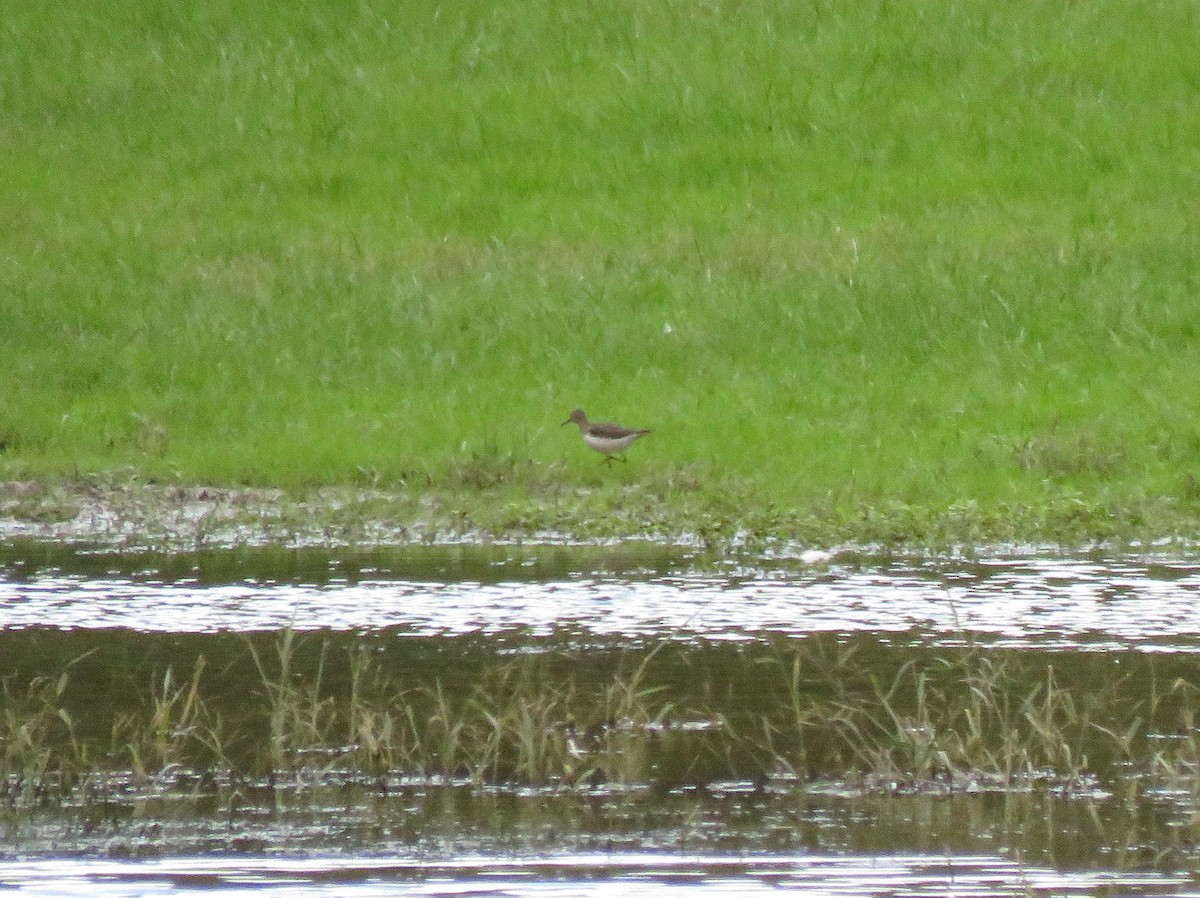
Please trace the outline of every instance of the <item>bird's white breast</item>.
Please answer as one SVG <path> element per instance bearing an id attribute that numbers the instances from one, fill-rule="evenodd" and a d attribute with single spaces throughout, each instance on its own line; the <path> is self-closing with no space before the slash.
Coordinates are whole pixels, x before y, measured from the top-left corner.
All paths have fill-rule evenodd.
<path id="1" fill-rule="evenodd" d="M 588 433 L 583 436 L 585 443 L 594 450 L 604 453 L 619 453 L 628 447 L 638 438 L 639 434 L 632 434 L 617 438 L 603 437 Z"/>

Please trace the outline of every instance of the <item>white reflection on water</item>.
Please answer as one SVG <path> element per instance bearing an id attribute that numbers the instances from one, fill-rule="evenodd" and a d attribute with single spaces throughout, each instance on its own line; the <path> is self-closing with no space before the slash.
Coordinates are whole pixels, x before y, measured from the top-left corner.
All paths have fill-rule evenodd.
<path id="1" fill-rule="evenodd" d="M 91 579 L 50 573 L 27 580 L 0 580 L 0 629 L 38 625 L 77 628 L 122 628 L 158 632 L 250 631 L 282 628 L 360 630 L 387 628 L 422 636 L 496 633 L 518 628 L 538 636 L 564 632 L 601 637 L 641 637 L 668 634 L 681 638 L 748 639 L 767 633 L 798 635 L 819 632 L 920 632 L 924 639 L 945 643 L 961 642 L 967 633 L 983 635 L 996 644 L 1103 649 L 1137 646 L 1189 651 L 1200 649 L 1200 567 L 1038 558 L 974 563 L 759 571 L 720 576 L 709 573 L 625 578 L 566 576 L 559 580 L 491 583 L 385 579 L 311 585 L 267 582 L 214 585 L 124 577 Z"/>
<path id="2" fill-rule="evenodd" d="M 324 858 L 286 859 L 208 857 L 130 862 L 76 860 L 0 863 L 0 886 L 18 895 L 64 896 L 86 894 L 100 898 L 130 898 L 134 896 L 231 896 L 268 894 L 274 896 L 346 895 L 355 898 L 382 896 L 575 896 L 631 898 L 664 894 L 766 894 L 786 890 L 817 896 L 903 896 L 963 895 L 1024 896 L 1034 894 L 1081 896 L 1104 894 L 1200 896 L 1189 877 L 1151 873 L 1099 871 L 1058 872 L 994 857 L 874 856 L 766 856 L 732 857 L 616 853 L 597 855 L 576 854 L 533 859 L 482 857 L 443 862 Z"/>

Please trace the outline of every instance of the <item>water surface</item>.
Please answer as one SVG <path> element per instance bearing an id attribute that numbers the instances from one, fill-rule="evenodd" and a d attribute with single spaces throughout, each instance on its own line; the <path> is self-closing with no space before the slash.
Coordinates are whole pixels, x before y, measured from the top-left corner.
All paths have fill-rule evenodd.
<path id="1" fill-rule="evenodd" d="M 320 552 L 240 552 L 235 562 L 208 554 L 194 559 L 139 557 L 117 559 L 60 554 L 38 562 L 21 555 L 0 556 L 0 629 L 40 626 L 174 633 L 297 630 L 387 631 L 414 636 L 494 635 L 516 630 L 534 636 L 568 633 L 583 637 L 751 640 L 767 635 L 801 636 L 814 633 L 921 633 L 924 640 L 961 645 L 966 633 L 998 646 L 1108 650 L 1130 648 L 1194 653 L 1200 644 L 1200 562 L 1056 557 L 1024 557 L 946 562 L 892 560 L 851 564 L 778 562 L 758 567 L 691 568 L 686 558 L 654 546 L 626 557 L 563 549 L 492 548 L 473 555 L 467 548 L 333 556 Z"/>
<path id="2" fill-rule="evenodd" d="M 664 895 L 767 895 L 793 891 L 816 896 L 987 896 L 1200 895 L 1190 876 L 1147 873 L 1062 872 L 992 857 L 941 857 L 898 855 L 868 858 L 811 855 L 769 857 L 623 854 L 604 853 L 526 858 L 467 857 L 451 862 L 318 858 L 290 861 L 169 860 L 132 863 L 48 861 L 8 865 L 5 884 L 16 894 L 121 896 L 240 895 L 308 896 L 337 894 L 361 898 L 380 896 L 586 896 L 590 898 L 620 898 Z"/>
<path id="3" fill-rule="evenodd" d="M 537 656 L 541 674 L 557 682 L 605 685 L 651 658 L 657 689 L 683 709 L 695 693 L 728 718 L 774 711 L 793 645 L 816 646 L 816 659 L 853 656 L 885 679 L 907 670 L 936 670 L 954 652 L 1008 652 L 1076 689 L 1118 681 L 1132 698 L 1195 679 L 1200 632 L 1200 559 L 1026 555 L 982 559 L 782 559 L 699 564 L 685 553 L 652 545 L 584 550 L 495 546 L 346 552 L 254 550 L 186 556 L 114 555 L 53 546 L 13 545 L 0 549 L 0 676 L 7 685 L 70 672 L 61 708 L 84 737 L 96 710 L 119 711 L 164 675 L 204 658 L 209 681 L 225 685 L 227 720 L 264 698 L 263 674 L 249 661 L 248 646 L 270 659 L 287 631 L 299 632 L 294 662 L 298 677 L 320 667 L 331 689 L 347 676 L 344 661 L 362 648 L 402 682 L 437 682 L 466 693 L 499 659 Z M 217 785 L 173 775 L 151 784 L 123 786 L 17 808 L 19 788 L 7 781 L 0 810 L 0 884 L 19 894 L 537 895 L 746 894 L 792 890 L 828 895 L 1200 895 L 1200 809 L 1194 789 L 1087 784 L 1066 790 L 1033 779 L 1022 791 L 934 793 L 899 783 L 879 794 L 829 782 L 720 779 L 740 762 L 715 750 L 704 764 L 682 757 L 678 775 L 660 770 L 654 783 L 481 787 L 462 780 L 225 778 Z M 691 725 L 685 715 L 665 722 L 660 739 L 669 755 L 673 728 Z M 1172 730 L 1154 735 L 1164 741 L 1188 736 Z"/>

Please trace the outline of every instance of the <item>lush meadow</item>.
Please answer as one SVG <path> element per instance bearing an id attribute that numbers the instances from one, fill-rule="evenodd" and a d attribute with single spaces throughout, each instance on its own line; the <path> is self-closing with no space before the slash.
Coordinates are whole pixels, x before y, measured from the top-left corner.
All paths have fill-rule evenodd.
<path id="1" fill-rule="evenodd" d="M 1181 533 L 1200 512 L 1200 353 L 1200 63 L 1197 6 L 1182 2 L 968 3 L 565 2 L 280 4 L 120 0 L 105 4 L 15 4 L 0 20 L 0 353 L 0 476 L 7 479 L 126 477 L 167 482 L 305 487 L 335 483 L 454 495 L 465 509 L 494 497 L 553 508 L 531 523 L 570 523 L 629 500 L 771 521 L 964 518 L 983 537 L 1033 509 L 1054 509 L 1047 531 L 1075 519 L 1085 536 L 1116 525 Z M 656 428 L 623 465 L 603 466 L 560 421 L 578 404 L 595 417 Z"/>

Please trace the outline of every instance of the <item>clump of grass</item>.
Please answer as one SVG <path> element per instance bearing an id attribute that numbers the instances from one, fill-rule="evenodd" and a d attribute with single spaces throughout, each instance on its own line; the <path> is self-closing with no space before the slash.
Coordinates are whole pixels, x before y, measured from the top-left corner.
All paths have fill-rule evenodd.
<path id="1" fill-rule="evenodd" d="M 343 694 L 336 694 L 325 682 L 330 643 L 323 641 L 316 665 L 302 682 L 295 679 L 296 634 L 289 629 L 275 643 L 275 661 L 269 661 L 252 643 L 248 644 L 265 698 L 269 752 L 259 761 L 272 771 L 305 769 L 314 773 L 350 769 L 378 775 L 400 771 L 412 776 L 465 779 L 477 784 L 511 782 L 539 785 L 584 780 L 644 781 L 650 770 L 638 736 L 657 726 L 671 709 L 670 703 L 653 701 L 660 689 L 642 683 L 651 654 L 627 677 L 615 674 L 611 683 L 597 693 L 585 693 L 573 680 L 560 680 L 545 660 L 530 656 L 489 667 L 468 691 L 452 690 L 439 681 L 417 685 L 397 682 L 361 647 L 347 651 L 348 680 Z"/>
<path id="2" fill-rule="evenodd" d="M 142 781 L 161 778 L 165 772 L 189 767 L 200 754 L 215 765 L 229 765 L 222 749 L 221 722 L 209 710 L 201 695 L 202 678 L 206 665 L 202 655 L 194 664 L 190 678 L 182 682 L 177 681 L 174 667 L 168 667 L 160 680 L 151 684 L 149 702 L 140 713 L 126 712 L 117 716 L 112 727 L 112 744 L 120 757 L 127 757 L 134 777 Z"/>
<path id="3" fill-rule="evenodd" d="M 5 803 L 10 807 L 27 803 L 41 803 L 53 795 L 65 796 L 81 776 L 98 764 L 90 745 L 78 735 L 74 716 L 64 706 L 63 699 L 70 682 L 70 668 L 85 658 L 86 654 L 73 660 L 62 670 L 52 675 L 38 674 L 23 682 L 11 675 L 0 681 L 0 779 Z"/>
<path id="4" fill-rule="evenodd" d="M 87 762 L 87 753 L 76 736 L 73 717 L 60 703 L 69 681 L 69 673 L 64 671 L 56 676 L 36 676 L 20 686 L 16 685 L 11 677 L 0 683 L 3 699 L 3 709 L 0 713 L 0 741 L 3 745 L 3 771 L 34 780 L 44 780 L 52 774 L 70 770 Z"/>
<path id="5" fill-rule="evenodd" d="M 985 656 L 973 656 L 960 663 L 946 686 L 947 672 L 928 673 L 911 661 L 887 687 L 876 682 L 874 698 L 839 707 L 838 725 L 844 729 L 860 766 L 876 778 L 898 782 L 947 783 L 953 786 L 988 785 L 1009 788 L 1040 779 L 1067 782 L 1091 778 L 1088 748 L 1111 755 L 1117 744 L 1098 744 L 1105 733 L 1097 721 L 1107 718 L 1107 704 L 1119 694 L 1112 684 L 1083 694 L 1056 686 L 1053 665 L 1045 668 L 1045 681 L 1013 695 L 1005 660 L 996 661 Z M 911 695 L 910 704 L 899 701 L 901 691 Z"/>
<path id="6" fill-rule="evenodd" d="M 260 654 L 253 642 L 247 640 L 247 646 L 259 675 L 267 706 L 268 749 L 265 760 L 271 770 L 295 768 L 301 765 L 312 766 L 315 759 L 338 751 L 327 743 L 336 717 L 334 697 L 323 694 L 329 643 L 323 641 L 315 670 L 302 681 L 297 678 L 293 669 L 296 632 L 288 627 L 275 643 L 276 666 L 272 667 Z"/>
<path id="7" fill-rule="evenodd" d="M 1177 723 L 1172 727 L 1159 729 L 1149 735 L 1149 759 L 1144 779 L 1140 785 L 1186 796 L 1189 801 L 1193 815 L 1200 800 L 1200 730 L 1194 709 L 1200 694 L 1200 685 L 1176 677 L 1165 690 L 1154 683 L 1147 700 L 1148 712 L 1153 715 L 1160 704 L 1177 704 Z"/>
<path id="8" fill-rule="evenodd" d="M 1187 740 L 1150 755 L 1147 749 L 1157 730 L 1175 721 L 1186 730 L 1189 710 L 1177 700 L 1179 691 L 1196 687 L 1176 681 L 1173 702 L 1130 698 L 1124 677 L 1097 683 L 1063 685 L 1053 662 L 1040 666 L 1026 655 L 970 649 L 951 657 L 910 659 L 886 677 L 854 662 L 857 647 L 831 647 L 817 642 L 767 662 L 783 676 L 778 713 L 763 716 L 757 741 L 747 734 L 747 746 L 785 778 L 796 781 L 851 772 L 878 788 L 1023 789 L 1041 783 L 1067 788 L 1124 778 L 1130 769 L 1189 769 Z"/>

